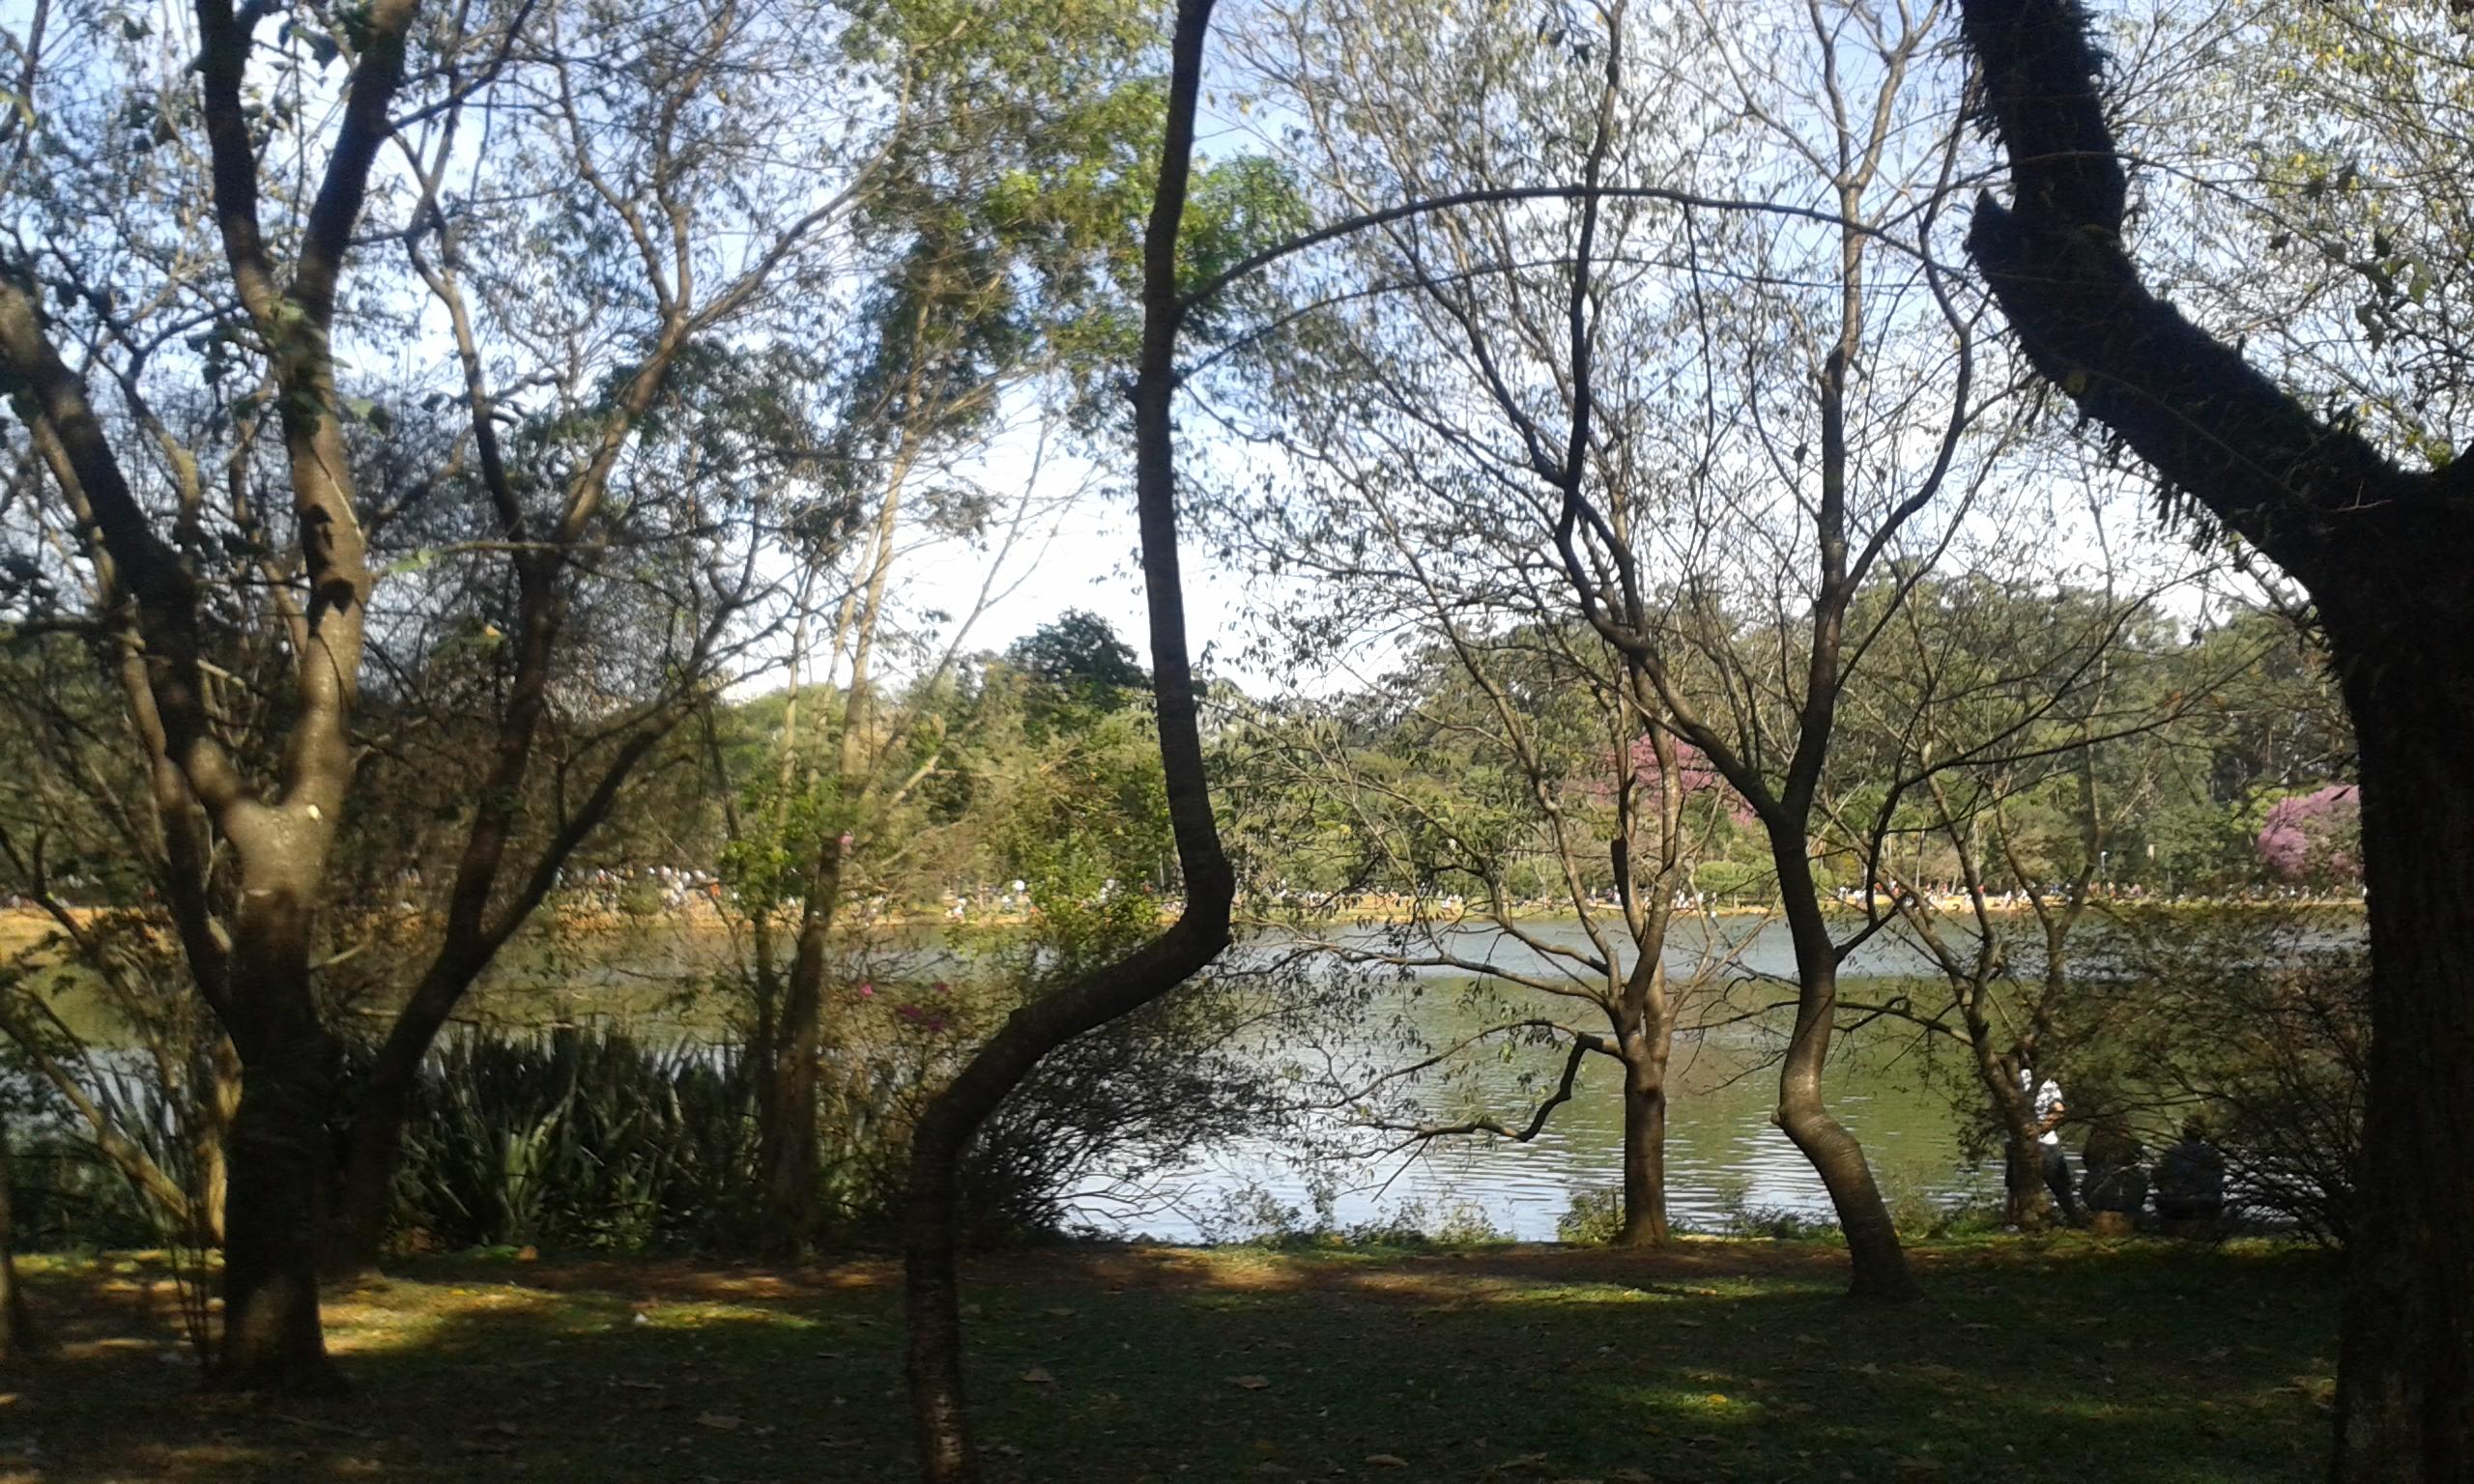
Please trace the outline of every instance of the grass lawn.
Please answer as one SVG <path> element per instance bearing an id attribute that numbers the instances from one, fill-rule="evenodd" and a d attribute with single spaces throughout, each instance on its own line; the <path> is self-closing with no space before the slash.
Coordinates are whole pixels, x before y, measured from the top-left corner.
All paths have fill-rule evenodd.
<path id="1" fill-rule="evenodd" d="M 1856 1307 L 1840 1298 L 1844 1253 L 1822 1244 L 1692 1241 L 1654 1257 L 1546 1246 L 1318 1253 L 1097 1247 L 1002 1255 L 977 1264 L 970 1284 L 974 1403 L 993 1479 L 1059 1481 L 1296 1479 L 1708 1481 L 2044 1479 L 2111 1484 L 2242 1484 L 2318 1477 L 2332 1384 L 2335 1269 L 2290 1249 L 2210 1250 L 2065 1238 L 1918 1248 L 1928 1299 L 1900 1309 Z M 34 1299 L 62 1343 L 58 1355 L 0 1377 L 0 1481 L 855 1481 L 904 1478 L 909 1466 L 893 1266 L 875 1259 L 799 1269 L 437 1258 L 330 1300 L 330 1334 L 360 1393 L 335 1402 L 263 1401 L 200 1393 L 162 1270 L 140 1258 L 26 1260 Z"/>

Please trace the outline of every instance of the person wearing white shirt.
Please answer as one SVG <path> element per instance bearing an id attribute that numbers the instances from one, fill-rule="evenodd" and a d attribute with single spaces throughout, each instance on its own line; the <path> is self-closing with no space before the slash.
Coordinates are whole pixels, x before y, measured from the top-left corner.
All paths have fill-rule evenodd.
<path id="1" fill-rule="evenodd" d="M 2082 1219 L 2073 1191 L 2067 1157 L 2057 1130 L 2068 1113 L 2059 1084 L 2050 1077 L 2040 1078 L 2031 1067 L 2020 1071 L 2021 1089 L 2030 1097 L 2038 1142 L 2037 1151 L 2042 1178 L 2063 1218 L 2074 1225 Z"/>

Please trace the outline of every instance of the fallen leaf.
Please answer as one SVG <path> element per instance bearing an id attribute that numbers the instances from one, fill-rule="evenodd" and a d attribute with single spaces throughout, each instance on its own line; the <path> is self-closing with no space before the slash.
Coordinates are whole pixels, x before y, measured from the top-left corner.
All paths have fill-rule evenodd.
<path id="1" fill-rule="evenodd" d="M 742 1426 L 742 1419 L 735 1415 L 711 1412 L 707 1412 L 699 1414 L 696 1420 L 700 1425 L 719 1431 L 734 1431 Z"/>
<path id="2" fill-rule="evenodd" d="M 1024 1383 L 1035 1384 L 1053 1384 L 1056 1378 L 1044 1368 L 1035 1366 L 1021 1374 L 1020 1380 Z"/>
<path id="3" fill-rule="evenodd" d="M 1394 1454 L 1386 1453 L 1374 1453 L 1366 1456 L 1364 1461 L 1367 1466 L 1382 1468 L 1405 1468 L 1410 1467 L 1405 1459 Z"/>
<path id="4" fill-rule="evenodd" d="M 1272 1384 L 1267 1378 L 1259 1375 L 1229 1377 L 1229 1384 L 1251 1390 L 1268 1389 Z"/>

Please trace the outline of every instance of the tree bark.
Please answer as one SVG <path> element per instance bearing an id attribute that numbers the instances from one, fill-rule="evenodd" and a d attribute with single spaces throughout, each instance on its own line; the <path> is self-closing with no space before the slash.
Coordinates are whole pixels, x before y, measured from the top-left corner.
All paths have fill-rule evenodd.
<path id="1" fill-rule="evenodd" d="M 14 1267 L 14 1219 L 11 1193 L 13 1171 L 6 1127 L 0 1125 L 0 1361 L 21 1358 L 43 1348 L 39 1331 L 30 1313 Z"/>
<path id="2" fill-rule="evenodd" d="M 2474 735 L 2474 670 L 2460 652 L 2443 665 L 2350 660 L 2345 688 L 2359 735 L 2364 853 L 2373 962 L 2369 1093 L 2358 1218 L 2347 1250 L 2347 1283 L 2340 1355 L 2335 1478 L 2345 1483 L 2474 1480 L 2474 1090 L 2467 1086 L 2474 1060 L 2474 782 L 2466 772 L 2465 738 Z M 2460 643 L 2474 614 L 2461 611 L 2450 624 L 2428 631 Z"/>
<path id="3" fill-rule="evenodd" d="M 799 934 L 778 1019 L 773 1029 L 769 1116 L 764 1125 L 768 1241 L 785 1255 L 795 1256 L 806 1250 L 815 1229 L 819 1177 L 819 1063 L 821 1052 L 821 1007 L 831 930 L 841 890 L 843 847 L 838 837 L 823 842 L 804 892 Z"/>
<path id="4" fill-rule="evenodd" d="M 1795 1026 L 1781 1067 L 1775 1123 L 1805 1156 L 1825 1185 L 1849 1246 L 1852 1268 L 1850 1297 L 1874 1301 L 1908 1301 L 1922 1296 L 1908 1267 L 1904 1249 L 1859 1142 L 1828 1113 L 1822 1088 L 1836 1012 L 1838 952 L 1824 915 L 1801 836 L 1786 837 L 1772 828 L 1772 853 L 1779 871 L 1781 898 L 1798 961 L 1798 996 Z"/>
<path id="5" fill-rule="evenodd" d="M 234 1036 L 243 1063 L 243 1089 L 230 1131 L 223 1282 L 224 1322 L 216 1378 L 230 1387 L 331 1395 L 345 1388 L 324 1347 L 319 1301 L 319 1262 L 334 1166 L 331 1143 L 338 1047 L 316 1016 L 307 978 L 308 910 L 295 896 L 273 889 L 242 912 L 233 958 L 234 1001 L 252 1010 Z"/>
<path id="6" fill-rule="evenodd" d="M 2031 1099 L 2021 1092 L 2018 1074 L 1989 1046 L 1989 1027 L 1981 1026 L 1982 1015 L 1972 1015 L 1970 1028 L 1978 1079 L 1999 1127 L 2003 1131 L 2005 1165 L 2005 1221 L 2022 1231 L 2037 1231 L 2048 1225 L 2051 1214 L 2050 1197 L 2042 1177 L 2040 1138 L 2034 1127 Z"/>
<path id="7" fill-rule="evenodd" d="M 1664 1151 L 1668 1109 L 1663 1048 L 1654 1051 L 1647 1044 L 1626 1047 L 1623 1105 L 1623 1183 L 1624 1217 L 1619 1242 L 1628 1247 L 1654 1247 L 1665 1245 L 1671 1236 L 1667 1212 Z"/>

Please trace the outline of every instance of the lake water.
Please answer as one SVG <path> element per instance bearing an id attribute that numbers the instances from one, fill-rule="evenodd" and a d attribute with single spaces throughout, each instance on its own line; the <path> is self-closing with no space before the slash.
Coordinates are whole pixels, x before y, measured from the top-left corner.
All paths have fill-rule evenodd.
<path id="1" fill-rule="evenodd" d="M 1102 1232 L 1180 1241 L 1237 1233 L 1226 1208 L 1267 1201 L 1344 1228 L 1410 1215 L 1427 1226 L 1460 1214 L 1525 1241 L 1550 1239 L 1574 1199 L 1620 1184 L 1620 1078 L 1612 1060 L 1588 1057 L 1572 1098 L 1530 1143 L 1477 1136 L 1379 1155 L 1365 1137 L 1349 1157 L 1299 1161 L 1291 1138 L 1249 1137 L 1215 1148 L 1135 1194 L 1093 1188 L 1079 1215 Z M 1672 983 L 1707 982 L 1700 1016 L 1712 1028 L 1679 1035 L 1672 1063 L 1667 1161 L 1670 1215 L 1680 1223 L 1719 1227 L 1750 1212 L 1829 1219 L 1827 1196 L 1802 1156 L 1772 1125 L 1775 1052 L 1792 1016 L 1794 956 L 1781 923 L 1724 918 L 1678 922 L 1667 952 Z M 657 921 L 633 929 L 533 937 L 504 957 L 468 1003 L 468 1017 L 510 1027 L 601 1020 L 712 1042 L 723 1035 L 708 985 L 731 957 L 724 934 Z M 1827 1078 L 1829 1108 L 1860 1141 L 1892 1203 L 1959 1204 L 1999 1198 L 1999 1169 L 1963 1156 L 1953 1098 L 1972 1099 L 1948 1045 L 1930 1064 L 1915 1030 L 1888 1020 L 1837 1037 Z M 1445 930 L 1401 956 L 1450 956 L 1462 965 L 1398 968 L 1344 1016 L 1321 1022 L 1310 1051 L 1347 1063 L 1398 1065 L 1402 1033 L 1428 1045 L 1448 1044 L 1507 1013 L 1596 1013 L 1591 1008 L 1520 990 L 1490 1007 L 1473 1002 L 1471 963 L 1550 977 L 1588 942 L 1576 921 L 1523 924 L 1524 944 L 1488 929 Z M 1519 1127 L 1561 1070 L 1562 1051 L 1530 1045 L 1468 1062 L 1462 1074 L 1412 1084 L 1413 1116 L 1454 1123 L 1481 1111 Z M 1909 991 L 1929 1007 L 1942 991 L 1920 949 L 1890 931 L 1865 941 L 1841 966 L 1843 1008 Z M 873 973 L 886 982 L 935 974 L 942 936 L 923 934 L 886 944 Z M 1232 951 L 1223 963 L 1250 972 L 1304 951 L 1294 935 L 1260 931 Z M 97 1005 L 72 991 L 57 1007 L 73 1029 L 109 1046 L 113 1033 Z M 1380 928 L 1322 928 L 1331 941 L 1365 954 L 1398 947 Z M 2360 934 L 2359 914 L 2333 911 L 2301 946 L 2333 946 Z M 1294 1040 L 1245 1048 L 1256 1065 L 1276 1070 L 1310 1048 Z M 2032 964 L 2036 950 L 2020 943 L 2013 960 Z"/>
<path id="2" fill-rule="evenodd" d="M 1134 1197 L 1092 1190 L 1080 1216 L 1102 1232 L 1185 1241 L 1233 1230 L 1220 1215 L 1233 1199 L 1260 1195 L 1312 1217 L 1320 1192 L 1326 1219 L 1345 1227 L 1410 1213 L 1427 1222 L 1460 1213 L 1522 1240 L 1548 1240 L 1576 1196 L 1620 1184 L 1620 1075 L 1612 1060 L 1588 1057 L 1574 1096 L 1528 1144 L 1480 1136 L 1427 1144 L 1411 1153 L 1296 1164 L 1288 1142 L 1255 1138 L 1218 1148 Z M 1828 1218 L 1828 1198 L 1803 1157 L 1769 1121 L 1775 1095 L 1770 1055 L 1790 1017 L 1784 1013 L 1679 1039 L 1673 1059 L 1667 1160 L 1671 1217 L 1712 1227 L 1746 1210 Z M 1862 1143 L 1892 1197 L 1952 1203 L 1997 1196 L 1999 1172 L 1963 1159 L 1945 1078 L 1929 1078 L 1913 1032 L 1889 1029 L 1840 1037 L 1829 1069 L 1830 1108 Z M 533 1019 L 555 1005 L 558 1017 L 676 1015 L 679 987 L 709 972 L 721 945 L 709 935 L 655 931 L 620 949 L 609 944 L 532 958 L 487 985 L 480 1002 L 514 1019 Z M 1723 919 L 1679 924 L 1668 953 L 1670 975 L 1680 982 L 1714 964 L 1735 1004 L 1792 1000 L 1793 958 L 1782 925 Z M 1562 1053 L 1536 1046 L 1472 1065 L 1462 1076 L 1417 1085 L 1417 1102 L 1435 1119 L 1453 1122 L 1482 1108 L 1517 1127 L 1561 1070 Z M 1405 970 L 1359 1012 L 1364 1025 L 1390 1025 L 1401 1017 L 1429 1043 L 1447 1043 L 1484 1022 L 1463 992 L 1474 977 L 1461 969 Z M 1523 925 L 1546 953 L 1480 929 L 1453 931 L 1437 941 L 1453 956 L 1523 972 L 1554 972 L 1556 951 L 1587 946 L 1577 922 Z M 1842 969 L 1842 994 L 1852 1000 L 1931 970 L 1913 946 L 1886 933 L 1861 946 Z M 1260 935 L 1234 951 L 1238 963 L 1259 966 L 1290 945 Z M 1380 928 L 1330 929 L 1335 939 L 1361 950 L 1385 946 Z M 1505 1001 L 1530 1013 L 1560 1008 L 1532 993 Z M 1343 1031 L 1322 1052 L 1371 1054 Z M 1253 1057 L 1294 1057 L 1298 1047 L 1252 1047 Z"/>
<path id="3" fill-rule="evenodd" d="M 1430 1222 L 1459 1213 L 1521 1240 L 1549 1240 L 1576 1196 L 1620 1184 L 1621 1075 L 1610 1058 L 1585 1059 L 1574 1095 L 1528 1143 L 1480 1135 L 1422 1145 L 1416 1150 L 1301 1169 L 1267 1140 L 1220 1149 L 1178 1175 L 1172 1198 L 1128 1212 L 1095 1206 L 1096 1223 L 1115 1231 L 1183 1241 L 1213 1234 L 1213 1208 L 1234 1191 L 1255 1191 L 1309 1213 L 1321 1186 L 1338 1226 L 1378 1221 L 1407 1210 Z M 1793 1014 L 1779 1008 L 1759 1018 L 1679 1036 L 1671 1068 L 1667 1160 L 1669 1215 L 1678 1222 L 1712 1228 L 1749 1212 L 1829 1219 L 1829 1199 L 1805 1158 L 1774 1126 L 1774 1055 Z M 1947 1065 L 1928 1067 L 1913 1030 L 1887 1024 L 1838 1039 L 1828 1073 L 1831 1110 L 1862 1142 L 1886 1193 L 1946 1205 L 1999 1197 L 1999 1168 L 1971 1165 L 1961 1156 Z M 1793 956 L 1782 924 L 1726 920 L 1679 923 L 1666 955 L 1671 981 L 1681 985 L 1707 971 L 1698 1008 L 1706 1020 L 1793 1000 Z M 1419 1104 L 1438 1122 L 1458 1122 L 1482 1110 L 1517 1128 L 1562 1071 L 1563 1052 L 1540 1047 L 1474 1061 L 1461 1078 L 1418 1088 Z M 1369 1007 L 1369 1024 L 1402 1013 L 1429 1044 L 1449 1044 L 1488 1021 L 1465 998 L 1477 976 L 1455 968 L 1418 968 Z M 1450 956 L 1531 975 L 1555 973 L 1556 952 L 1589 947 L 1577 923 L 1523 925 L 1545 952 L 1483 928 L 1455 931 L 1400 955 L 1407 957 L 1440 945 Z M 1885 934 L 1859 947 L 1842 970 L 1842 997 L 1862 1001 L 1873 990 L 1914 986 L 1931 965 L 1913 945 Z M 1503 1007 L 1528 1014 L 1551 1004 L 1524 990 L 1504 998 Z M 1379 929 L 1333 934 L 1360 949 L 1390 947 Z"/>

